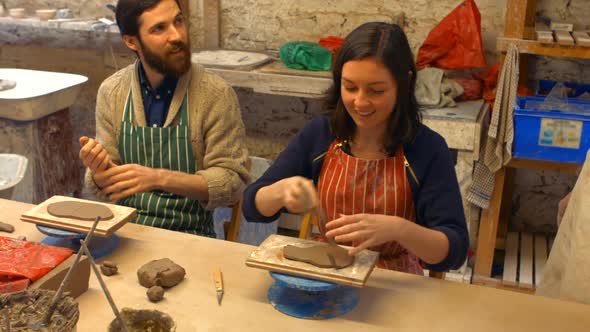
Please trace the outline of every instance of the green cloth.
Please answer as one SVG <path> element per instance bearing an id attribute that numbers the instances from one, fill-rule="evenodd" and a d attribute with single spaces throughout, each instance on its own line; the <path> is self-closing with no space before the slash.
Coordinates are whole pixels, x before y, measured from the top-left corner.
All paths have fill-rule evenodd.
<path id="1" fill-rule="evenodd" d="M 279 53 L 281 61 L 289 68 L 294 69 L 317 71 L 325 71 L 331 69 L 332 59 L 332 54 L 330 50 L 316 43 L 301 41 L 292 41 L 281 46 Z"/>

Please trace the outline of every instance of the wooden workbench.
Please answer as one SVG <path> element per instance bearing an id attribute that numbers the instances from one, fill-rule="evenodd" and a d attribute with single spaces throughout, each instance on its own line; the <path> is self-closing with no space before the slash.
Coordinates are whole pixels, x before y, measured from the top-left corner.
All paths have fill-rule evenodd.
<path id="1" fill-rule="evenodd" d="M 343 317 L 329 320 L 303 320 L 290 317 L 278 312 L 268 303 L 266 295 L 272 279 L 265 271 L 246 267 L 244 261 L 254 247 L 246 245 L 184 234 L 129 223 L 119 231 L 121 246 L 109 258 L 119 264 L 119 275 L 104 278 L 119 307 L 154 308 L 169 313 L 177 322 L 178 332 L 195 331 L 270 331 L 279 328 L 283 331 L 325 331 L 329 330 L 348 331 L 526 331 L 587 331 L 590 326 L 590 306 L 478 286 L 461 284 L 378 269 L 369 277 L 368 286 L 360 290 L 360 301 L 357 307 Z M 149 260 L 168 256 L 187 270 L 187 277 L 181 284 L 166 292 L 164 300 L 156 305 L 147 301 L 144 288 L 137 283 L 136 269 Z M 81 313 L 77 331 L 103 331 L 114 316 L 95 278 L 91 276 L 89 291 L 78 298 Z M 31 224 L 18 221 L 19 215 L 32 205 L 0 199 L 1 220 L 15 225 L 16 231 L 12 236 L 25 235 L 31 240 L 39 240 L 43 237 Z M 218 266 L 223 272 L 226 291 L 221 306 L 217 306 L 211 271 Z"/>

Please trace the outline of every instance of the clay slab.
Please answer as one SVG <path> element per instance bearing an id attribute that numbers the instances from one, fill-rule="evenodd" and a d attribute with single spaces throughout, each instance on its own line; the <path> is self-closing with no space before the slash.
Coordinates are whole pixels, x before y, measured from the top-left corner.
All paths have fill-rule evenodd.
<path id="1" fill-rule="evenodd" d="M 287 245 L 283 251 L 285 258 L 297 261 L 305 262 L 318 267 L 325 268 L 336 268 L 341 269 L 350 266 L 354 261 L 354 256 L 350 256 L 345 248 L 335 245 L 321 243 L 315 246 L 307 247 L 304 248 L 292 245 Z"/>
<path id="2" fill-rule="evenodd" d="M 82 220 L 93 221 L 100 216 L 101 220 L 108 220 L 113 218 L 114 216 L 111 210 L 107 207 L 101 204 L 91 203 L 76 201 L 63 201 L 49 204 L 47 207 L 47 212 L 53 216 L 63 218 L 68 218 Z"/>

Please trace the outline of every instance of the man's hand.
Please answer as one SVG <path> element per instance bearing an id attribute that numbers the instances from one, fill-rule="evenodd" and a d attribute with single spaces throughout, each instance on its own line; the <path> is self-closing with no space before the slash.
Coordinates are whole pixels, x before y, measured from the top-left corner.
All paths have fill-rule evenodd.
<path id="1" fill-rule="evenodd" d="M 396 241 L 400 234 L 400 226 L 406 220 L 396 216 L 369 214 L 357 214 L 353 215 L 343 215 L 339 218 L 326 223 L 326 227 L 329 231 L 325 235 L 333 238 L 339 243 L 345 242 L 352 243 L 354 247 L 348 251 L 350 255 L 354 255 L 364 249 L 380 245 L 387 242 Z"/>
<path id="2" fill-rule="evenodd" d="M 85 167 L 89 168 L 91 172 L 95 174 L 104 171 L 110 167 L 114 166 L 108 153 L 106 149 L 99 143 L 95 140 L 86 136 L 82 136 L 79 140 L 81 147 L 79 154 L 79 158 L 83 163 Z"/>
<path id="3" fill-rule="evenodd" d="M 108 196 L 114 202 L 137 193 L 146 192 L 161 188 L 161 182 L 162 178 L 159 174 L 159 170 L 135 164 L 126 164 L 124 165 L 111 167 L 107 170 L 94 175 L 94 179 L 97 185 L 102 188 L 101 193 Z"/>

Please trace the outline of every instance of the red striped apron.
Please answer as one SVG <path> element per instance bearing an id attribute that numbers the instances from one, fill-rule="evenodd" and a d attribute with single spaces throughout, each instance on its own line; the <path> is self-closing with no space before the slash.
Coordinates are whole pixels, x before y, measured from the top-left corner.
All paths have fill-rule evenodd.
<path id="1" fill-rule="evenodd" d="M 415 209 L 410 186 L 406 174 L 403 147 L 398 148 L 394 156 L 376 160 L 368 160 L 354 157 L 341 150 L 342 143 L 334 141 L 330 146 L 322 167 L 318 183 L 320 206 L 326 214 L 328 221 L 338 218 L 340 214 L 350 215 L 362 213 L 375 214 L 382 214 L 396 216 L 415 222 Z M 396 242 L 389 242 L 370 249 L 381 253 L 377 266 L 381 268 L 422 275 L 423 271 L 418 258 L 402 247 Z M 326 230 L 320 225 L 322 236 Z"/>

